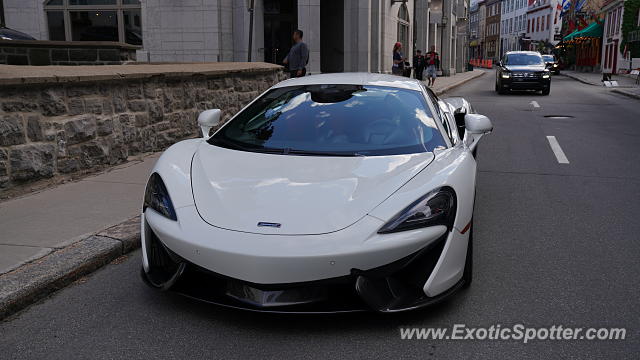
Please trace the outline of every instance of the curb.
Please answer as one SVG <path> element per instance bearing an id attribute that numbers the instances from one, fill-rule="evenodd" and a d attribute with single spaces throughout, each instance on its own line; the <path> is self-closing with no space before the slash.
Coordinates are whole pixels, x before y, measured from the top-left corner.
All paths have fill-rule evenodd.
<path id="1" fill-rule="evenodd" d="M 450 90 L 482 76 L 487 72 L 483 71 L 480 71 L 472 76 L 471 76 L 456 83 L 447 86 L 441 89 L 436 90 L 434 91 L 436 95 L 440 95 Z"/>
<path id="2" fill-rule="evenodd" d="M 0 276 L 0 320 L 5 318 L 15 313 L 109 263 L 115 259 L 140 247 L 140 217 L 138 216 L 83 239 Z"/>
<path id="3" fill-rule="evenodd" d="M 640 99 L 640 94 L 637 94 L 633 93 L 620 89 L 612 89 L 611 91 L 628 97 L 636 99 Z"/>
<path id="4" fill-rule="evenodd" d="M 562 72 L 561 71 L 560 76 L 565 76 L 575 80 L 582 83 L 594 86 L 602 86 L 602 84 L 595 83 L 587 81 L 583 79 L 572 74 Z"/>

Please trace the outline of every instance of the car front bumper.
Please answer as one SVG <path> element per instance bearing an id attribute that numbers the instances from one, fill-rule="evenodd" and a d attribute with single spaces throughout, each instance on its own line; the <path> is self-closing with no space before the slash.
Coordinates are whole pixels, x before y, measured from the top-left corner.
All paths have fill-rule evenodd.
<path id="1" fill-rule="evenodd" d="M 549 78 L 545 79 L 541 78 L 512 78 L 505 79 L 503 78 L 500 83 L 502 88 L 506 89 L 519 90 L 544 90 L 549 88 L 551 80 Z"/>
<path id="2" fill-rule="evenodd" d="M 252 234 L 220 229 L 205 223 L 198 216 L 193 207 L 177 209 L 179 222 L 169 220 L 149 208 L 142 216 L 143 277 L 154 287 L 175 291 L 191 297 L 226 306 L 268 312 L 336 312 L 366 310 L 389 312 L 407 310 L 428 305 L 443 299 L 461 286 L 468 236 L 454 230 L 447 232 L 445 227 L 434 227 L 393 234 L 378 235 L 376 231 L 382 224 L 378 219 L 365 217 L 347 229 L 320 236 L 287 236 Z M 160 284 L 169 278 L 170 284 Z"/>

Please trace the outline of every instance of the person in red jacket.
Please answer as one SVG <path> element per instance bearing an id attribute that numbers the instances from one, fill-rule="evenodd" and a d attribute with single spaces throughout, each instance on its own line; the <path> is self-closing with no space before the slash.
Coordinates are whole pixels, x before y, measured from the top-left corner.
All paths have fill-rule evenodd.
<path id="1" fill-rule="evenodd" d="M 429 52 L 425 56 L 427 69 L 427 77 L 429 81 L 428 86 L 433 86 L 435 82 L 437 76 L 436 72 L 439 67 L 440 63 L 439 55 L 435 50 L 435 46 L 432 45 Z"/>

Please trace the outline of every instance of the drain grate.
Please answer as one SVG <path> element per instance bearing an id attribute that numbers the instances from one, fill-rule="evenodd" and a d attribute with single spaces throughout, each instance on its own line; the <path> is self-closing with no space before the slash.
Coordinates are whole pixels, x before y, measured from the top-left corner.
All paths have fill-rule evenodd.
<path id="1" fill-rule="evenodd" d="M 567 119 L 574 118 L 574 116 L 568 115 L 544 115 L 545 118 L 556 119 Z"/>

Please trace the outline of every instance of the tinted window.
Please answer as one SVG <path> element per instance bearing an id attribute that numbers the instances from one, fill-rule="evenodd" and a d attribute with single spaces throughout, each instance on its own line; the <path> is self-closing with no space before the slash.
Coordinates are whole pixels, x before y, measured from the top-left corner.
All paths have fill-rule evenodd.
<path id="1" fill-rule="evenodd" d="M 554 62 L 555 60 L 554 56 L 552 55 L 544 55 L 542 56 L 545 62 Z"/>
<path id="2" fill-rule="evenodd" d="M 417 91 L 375 86 L 345 85 L 311 85 L 272 89 L 239 114 L 209 140 L 209 144 L 242 150 L 286 154 L 349 156 L 363 155 L 368 156 L 431 152 L 434 148 L 446 146 L 422 93 Z"/>
<path id="3" fill-rule="evenodd" d="M 516 53 L 514 54 L 509 54 L 505 55 L 505 65 L 542 65 L 543 61 L 541 56 L 537 54 L 521 53 Z"/>
<path id="4" fill-rule="evenodd" d="M 119 41 L 118 34 L 118 30 L 117 15 L 116 11 L 110 11 L 95 10 L 91 11 L 70 11 L 70 16 L 72 28 L 72 39 L 75 41 Z"/>

